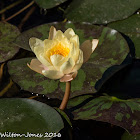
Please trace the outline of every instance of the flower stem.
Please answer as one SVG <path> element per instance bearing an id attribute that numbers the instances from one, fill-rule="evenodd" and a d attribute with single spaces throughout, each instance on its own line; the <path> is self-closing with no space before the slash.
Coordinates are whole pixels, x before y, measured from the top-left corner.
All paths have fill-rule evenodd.
<path id="1" fill-rule="evenodd" d="M 1 10 L 0 9 L 0 14 L 1 14 L 14 7 L 24 1 L 22 0 L 18 0 L 20 1 L 15 1 L 17 2 L 13 3 L 10 5 Z"/>
<path id="2" fill-rule="evenodd" d="M 34 4 L 34 1 L 31 2 L 23 8 L 16 13 L 4 20 L 4 22 L 6 22 L 10 20 L 21 13 L 28 8 Z"/>
<path id="3" fill-rule="evenodd" d="M 13 82 L 10 78 L 10 83 L 3 89 L 2 90 L 1 92 L 0 90 L 0 97 L 4 95 L 12 86 L 13 84 Z"/>
<path id="4" fill-rule="evenodd" d="M 66 87 L 64 96 L 60 106 L 59 109 L 64 110 L 66 107 L 69 99 L 71 86 L 71 81 L 67 82 L 66 83 Z"/>

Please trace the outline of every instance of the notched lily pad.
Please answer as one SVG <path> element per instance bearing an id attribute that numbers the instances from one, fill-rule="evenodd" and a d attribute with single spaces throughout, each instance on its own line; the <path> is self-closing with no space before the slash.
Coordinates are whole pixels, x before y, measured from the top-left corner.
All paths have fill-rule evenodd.
<path id="1" fill-rule="evenodd" d="M 66 13 L 66 17 L 70 20 L 74 21 L 75 22 L 88 22 L 96 24 L 106 24 L 112 21 L 121 20 L 126 18 L 133 14 L 134 12 L 140 8 L 140 4 L 139 0 L 132 1 L 128 0 L 73 0 L 69 6 L 66 10 L 65 13 Z"/>
<path id="2" fill-rule="evenodd" d="M 41 8 L 48 9 L 55 7 L 68 0 L 34 0 Z"/>
<path id="3" fill-rule="evenodd" d="M 17 27 L 15 27 L 15 26 L 8 23 L 6 23 L 0 22 L 0 63 L 1 63 L 10 59 L 17 53 L 19 49 L 18 45 L 14 44 L 13 42 L 20 33 Z"/>
<path id="4" fill-rule="evenodd" d="M 116 30 L 108 28 L 109 27 L 98 26 L 86 24 L 74 23 L 68 22 L 70 23 L 66 23 L 62 24 L 61 23 L 53 24 L 55 23 L 49 24 L 45 24 L 37 27 L 30 30 L 26 31 L 17 38 L 16 43 L 23 48 L 30 50 L 29 45 L 29 38 L 32 37 L 36 37 L 42 39 L 42 40 L 49 37 L 48 36 L 49 29 L 51 25 L 55 26 L 57 30 L 61 30 L 64 31 L 68 28 L 73 28 L 75 32 L 79 35 L 80 40 L 80 44 L 81 44 L 86 40 L 96 38 L 100 39 L 99 40 L 99 44 L 98 46 L 91 56 L 88 62 L 84 64 L 83 64 L 82 68 L 78 71 L 78 75 L 74 81 L 72 81 L 71 93 L 71 97 L 74 97 L 82 94 L 93 93 L 97 91 L 107 79 L 117 71 L 126 65 L 118 66 L 113 67 L 115 66 L 113 65 L 120 65 L 124 61 L 127 56 L 129 52 L 129 48 L 125 40 Z M 42 94 L 47 94 L 48 97 L 62 99 L 65 89 L 65 83 L 60 83 L 59 81 L 51 80 L 44 78 L 40 75 L 32 71 L 25 65 L 31 61 L 28 59 L 23 59 L 21 60 L 17 60 L 9 63 L 9 72 L 12 76 L 14 81 L 18 83 L 23 89 L 33 92 Z M 19 72 L 23 70 L 25 72 Z M 97 85 L 95 89 L 95 87 L 96 83 Z M 51 89 L 48 88 L 51 87 Z"/>
<path id="5" fill-rule="evenodd" d="M 34 100 L 28 99 L 23 99 L 19 98 L 15 99 L 10 99 L 6 98 L 4 99 L 0 99 L 0 127 L 1 133 L 8 132 L 13 132 L 19 134 L 23 134 L 27 135 L 28 131 L 29 133 L 38 134 L 42 134 L 44 135 L 40 138 L 36 138 L 35 136 L 30 138 L 28 137 L 27 139 L 36 139 L 47 140 L 51 138 L 46 138 L 44 137 L 46 132 L 54 132 L 56 133 L 60 131 L 64 126 L 62 119 L 55 109 L 45 104 Z M 17 140 L 22 139 L 26 139 L 26 136 L 25 138 L 24 135 L 20 138 L 20 137 L 13 138 Z"/>
<path id="6" fill-rule="evenodd" d="M 115 22 L 109 24 L 108 26 L 117 30 L 120 32 L 124 33 L 126 35 L 133 41 L 135 48 L 135 52 L 136 58 L 140 58 L 140 14 L 136 14 L 124 20 Z"/>
<path id="7" fill-rule="evenodd" d="M 101 96 L 96 98 L 92 98 L 94 97 L 90 95 L 86 95 L 84 96 L 80 96 L 69 100 L 68 105 L 69 111 L 73 114 L 74 120 L 82 119 L 83 120 L 87 120 L 91 119 L 99 121 L 107 122 L 121 127 L 133 134 L 137 134 L 140 133 L 140 125 L 139 127 L 140 121 L 140 99 L 136 99 L 122 100 L 115 97 L 107 96 Z"/>

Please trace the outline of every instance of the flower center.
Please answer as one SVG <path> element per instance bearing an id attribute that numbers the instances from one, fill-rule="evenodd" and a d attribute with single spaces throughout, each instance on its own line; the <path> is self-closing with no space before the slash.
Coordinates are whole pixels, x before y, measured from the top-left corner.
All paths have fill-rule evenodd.
<path id="1" fill-rule="evenodd" d="M 68 56 L 68 55 L 70 51 L 70 49 L 66 47 L 65 47 L 60 43 L 54 47 L 50 50 L 50 56 L 57 54 L 61 55 L 65 57 Z"/>

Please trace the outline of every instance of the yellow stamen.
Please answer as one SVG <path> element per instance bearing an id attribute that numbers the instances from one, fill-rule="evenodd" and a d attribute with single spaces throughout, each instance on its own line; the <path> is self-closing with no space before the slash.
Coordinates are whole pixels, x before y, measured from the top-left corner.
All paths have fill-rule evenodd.
<path id="1" fill-rule="evenodd" d="M 50 51 L 50 56 L 57 54 L 61 55 L 65 57 L 68 56 L 68 55 L 70 51 L 70 49 L 66 47 L 65 47 L 60 43 L 57 45 L 51 49 L 50 49 L 49 53 Z"/>

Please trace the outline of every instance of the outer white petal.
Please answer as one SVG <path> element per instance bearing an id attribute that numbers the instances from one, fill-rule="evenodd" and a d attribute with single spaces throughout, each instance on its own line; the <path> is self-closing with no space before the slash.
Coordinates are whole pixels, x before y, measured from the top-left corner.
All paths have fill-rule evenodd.
<path id="1" fill-rule="evenodd" d="M 64 73 L 65 74 L 69 74 L 74 66 L 75 65 L 75 61 L 71 58 L 69 58 L 69 60 L 64 63 L 63 64 L 60 68 L 60 71 Z"/>
<path id="2" fill-rule="evenodd" d="M 61 55 L 57 55 L 59 54 L 55 55 L 52 55 L 50 58 L 51 61 L 54 67 L 58 70 L 60 70 L 60 68 L 63 63 L 68 60 L 68 58 Z"/>
<path id="3" fill-rule="evenodd" d="M 92 42 L 92 52 L 95 50 L 98 44 L 99 40 L 97 39 L 93 39 Z"/>
<path id="4" fill-rule="evenodd" d="M 41 63 L 47 67 L 51 66 L 51 64 L 47 58 L 47 56 L 45 59 L 44 52 L 44 42 L 39 39 L 32 37 L 34 38 L 30 38 L 29 43 L 33 52 L 34 52 L 37 58 Z"/>
<path id="5" fill-rule="evenodd" d="M 87 41 L 83 42 L 80 48 L 83 52 L 83 56 L 84 62 L 85 64 L 86 60 L 87 62 L 90 57 L 92 53 L 92 42 L 89 40 L 85 40 Z"/>
<path id="6" fill-rule="evenodd" d="M 69 40 L 73 35 L 74 37 L 75 33 L 72 28 L 68 28 L 70 29 L 67 29 L 64 33 L 64 34 Z"/>
<path id="7" fill-rule="evenodd" d="M 63 72 L 62 72 L 55 70 L 45 70 L 47 71 L 43 70 L 42 73 L 45 77 L 47 77 L 51 79 L 59 79 L 63 77 L 64 76 Z"/>
<path id="8" fill-rule="evenodd" d="M 33 52 L 34 52 L 34 49 L 37 48 L 38 50 L 39 51 L 43 51 L 44 49 L 44 42 L 41 40 L 37 38 L 33 37 L 29 39 L 29 44 Z"/>
<path id="9" fill-rule="evenodd" d="M 60 80 L 60 82 L 66 82 L 74 80 L 76 77 L 78 72 L 76 70 L 75 72 L 68 74 L 64 75 Z"/>
<path id="10" fill-rule="evenodd" d="M 40 64 L 40 61 L 36 59 L 32 59 L 30 64 L 31 65 L 27 64 L 29 67 L 31 69 L 41 74 L 42 74 L 42 70 L 46 69 L 48 68 L 44 66 L 44 68 L 41 62 Z"/>
<path id="11" fill-rule="evenodd" d="M 80 49 L 79 57 L 74 67 L 73 66 L 72 72 L 74 72 L 78 70 L 79 70 L 83 63 L 83 53 Z"/>

